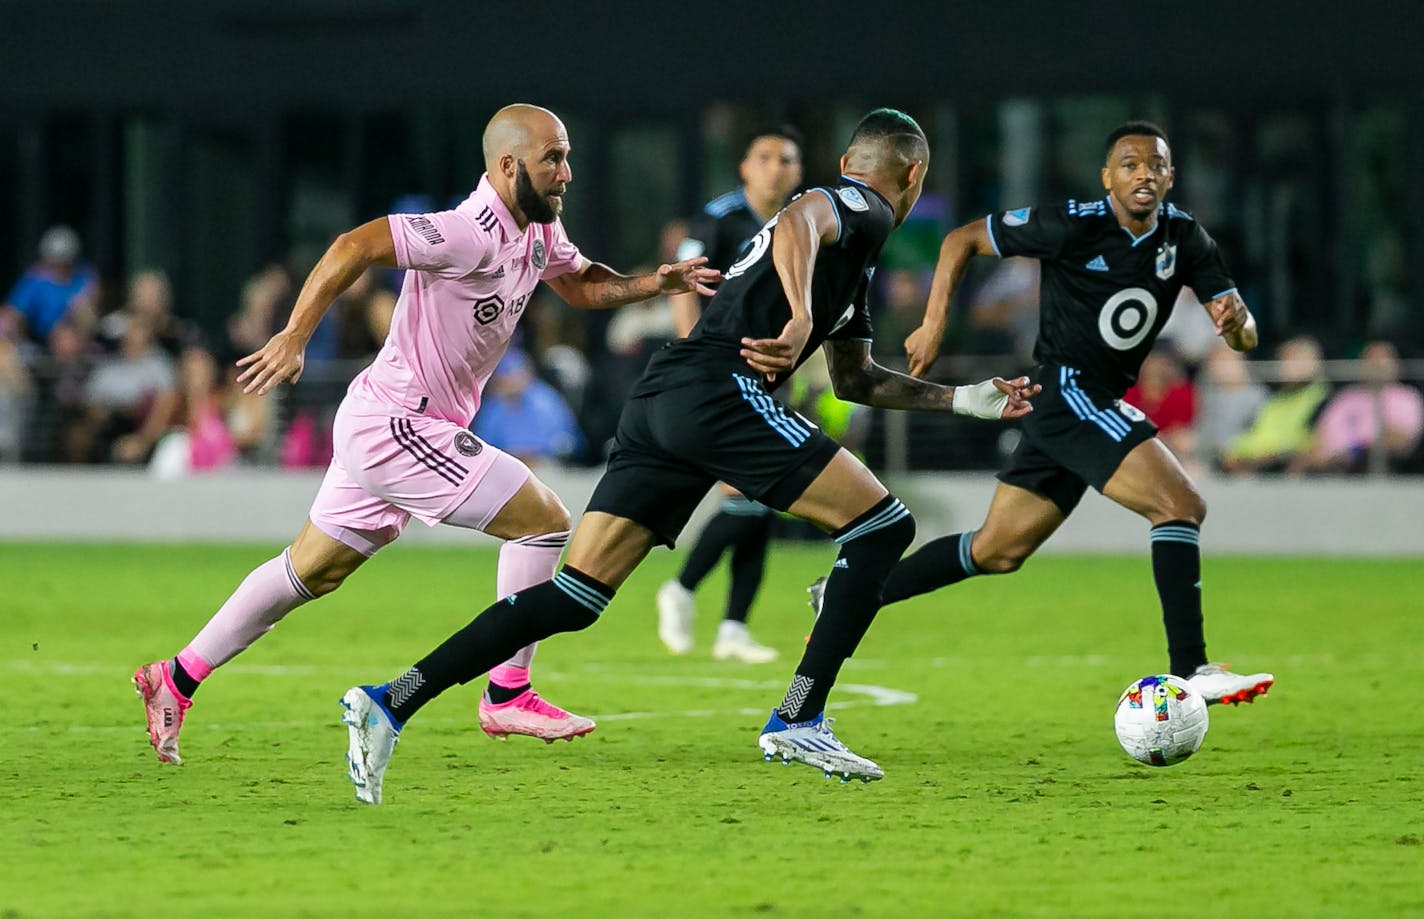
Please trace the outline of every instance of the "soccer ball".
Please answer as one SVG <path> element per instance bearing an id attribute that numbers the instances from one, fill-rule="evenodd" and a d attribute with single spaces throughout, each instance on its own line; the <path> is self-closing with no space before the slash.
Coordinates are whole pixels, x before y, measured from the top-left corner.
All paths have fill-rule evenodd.
<path id="1" fill-rule="evenodd" d="M 1183 679 L 1169 675 L 1152 675 L 1136 680 L 1123 693 L 1118 702 L 1114 720 L 1116 735 L 1123 749 L 1136 760 L 1149 765 L 1168 766 L 1185 760 L 1200 748 L 1209 726 L 1207 705 L 1202 697 Z"/>

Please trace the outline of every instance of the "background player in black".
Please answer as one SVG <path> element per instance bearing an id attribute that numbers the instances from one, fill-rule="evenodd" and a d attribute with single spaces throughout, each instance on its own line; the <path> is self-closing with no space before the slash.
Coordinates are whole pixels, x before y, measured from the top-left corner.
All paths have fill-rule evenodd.
<path id="1" fill-rule="evenodd" d="M 866 288 L 881 246 L 893 228 L 904 220 L 920 195 L 929 148 L 923 133 L 910 116 L 882 108 L 861 120 L 841 161 L 842 181 L 799 196 L 758 234 L 747 251 L 726 273 L 725 281 L 689 338 L 672 343 L 655 355 L 623 413 L 610 463 L 572 537 L 564 567 L 553 579 L 497 603 L 394 681 L 347 692 L 368 699 L 351 717 L 351 776 L 358 783 L 379 780 L 404 721 L 446 688 L 470 681 L 536 637 L 585 628 L 595 622 L 617 589 L 657 543 L 671 545 L 710 485 L 721 479 L 777 509 L 784 509 L 833 533 L 842 547 L 826 589 L 825 605 L 788 692 L 759 738 L 762 749 L 851 777 L 881 778 L 880 768 L 841 745 L 822 718 L 826 694 L 876 614 L 885 577 L 914 535 L 911 515 L 858 459 L 802 420 L 771 394 L 805 358 L 807 350 L 826 342 L 834 387 L 846 399 L 889 408 L 942 410 L 988 418 L 1017 417 L 1029 413 L 1027 379 L 948 388 L 886 370 L 870 360 Z"/>
<path id="2" fill-rule="evenodd" d="M 672 654 L 684 654 L 693 648 L 694 591 L 726 552 L 729 556 L 729 586 L 724 616 L 712 651 L 716 660 L 735 659 L 750 663 L 766 663 L 778 657 L 777 651 L 754 640 L 745 624 L 763 578 L 775 512 L 723 484 L 721 506 L 695 540 L 677 577 L 664 583 L 658 591 L 659 637 Z M 788 197 L 800 184 L 802 176 L 801 141 L 793 128 L 782 126 L 756 132 L 749 144 L 739 168 L 742 186 L 712 200 L 690 224 L 688 235 L 679 248 L 680 258 L 707 257 L 709 267 L 725 272 L 763 225 L 783 207 Z M 678 335 L 686 338 L 699 319 L 704 298 L 693 292 L 671 298 Z"/>
<path id="3" fill-rule="evenodd" d="M 1108 135 L 1106 161 L 1100 174 L 1106 198 L 1048 208 L 1025 208 L 995 214 L 952 231 L 943 242 L 924 324 L 905 341 L 912 375 L 925 376 L 939 353 L 949 301 L 972 255 L 1029 256 L 1042 260 L 1041 318 L 1032 379 L 1045 387 L 1034 414 L 1024 420 L 1022 443 L 1003 471 L 984 523 L 978 530 L 936 539 L 900 562 L 885 585 L 884 603 L 897 602 L 979 574 L 1014 572 L 1062 524 L 1089 486 L 1149 521 L 1153 571 L 1162 606 L 1172 673 L 1187 678 L 1208 702 L 1244 702 L 1266 692 L 1274 680 L 1270 673 L 1239 675 L 1207 662 L 1202 624 L 1199 531 L 1207 506 L 1174 455 L 1155 437 L 1156 429 L 1138 409 L 1120 401 L 1168 317 L 1182 285 L 1190 285 L 1215 322 L 1218 334 L 1236 351 L 1251 350 L 1257 343 L 1256 325 L 1226 271 L 1214 242 L 1192 216 L 1162 201 L 1174 182 L 1169 145 L 1161 129 L 1147 122 L 1129 122 Z"/>

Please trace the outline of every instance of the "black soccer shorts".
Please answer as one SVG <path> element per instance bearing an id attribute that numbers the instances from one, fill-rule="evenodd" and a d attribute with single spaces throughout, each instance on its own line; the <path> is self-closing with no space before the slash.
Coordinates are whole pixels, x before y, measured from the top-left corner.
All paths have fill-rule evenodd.
<path id="1" fill-rule="evenodd" d="M 1083 378 L 1077 369 L 1055 365 L 1040 365 L 1030 374 L 1031 382 L 1043 384 L 1043 391 L 1032 400 L 1034 411 L 1022 419 L 1022 441 L 998 476 L 999 480 L 1051 499 L 1067 517 L 1078 504 L 1089 485 L 1101 492 L 1131 450 L 1155 436 L 1158 430 L 1141 411 L 1115 397 L 1108 389 Z"/>
<path id="2" fill-rule="evenodd" d="M 662 543 L 671 548 L 703 496 L 718 480 L 733 486 L 748 497 L 777 510 L 788 510 L 841 448 L 819 428 L 767 392 L 759 379 L 749 372 L 694 383 L 631 399 L 623 410 L 606 471 L 596 488 L 586 510 L 630 519 L 650 529 Z"/>

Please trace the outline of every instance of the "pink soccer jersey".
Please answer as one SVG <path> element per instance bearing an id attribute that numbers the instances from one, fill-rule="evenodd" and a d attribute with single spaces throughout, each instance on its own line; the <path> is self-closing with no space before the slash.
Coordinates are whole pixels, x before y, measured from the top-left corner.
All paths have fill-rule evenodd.
<path id="1" fill-rule="evenodd" d="M 388 218 L 395 245 L 397 265 L 407 269 L 386 342 L 370 367 L 358 374 L 347 390 L 351 408 L 396 416 L 421 415 L 467 425 L 478 410 L 482 389 L 504 353 L 537 282 L 577 270 L 584 260 L 558 221 L 548 225 L 532 223 L 522 232 L 485 175 L 474 192 L 454 210 L 427 214 L 395 214 Z"/>

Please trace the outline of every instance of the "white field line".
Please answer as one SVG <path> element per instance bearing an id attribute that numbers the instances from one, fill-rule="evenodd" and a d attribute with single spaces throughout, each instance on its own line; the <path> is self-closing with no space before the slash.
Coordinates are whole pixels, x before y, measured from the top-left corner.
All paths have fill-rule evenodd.
<path id="1" fill-rule="evenodd" d="M 661 686 L 775 693 L 785 687 L 783 681 L 714 677 L 632 674 L 594 665 L 586 671 L 573 674 L 542 670 L 537 676 L 542 682 L 590 678 L 626 685 Z M 128 675 L 126 669 L 99 662 L 52 662 L 0 661 L 0 669 L 35 675 L 102 675 L 120 679 Z M 861 697 L 827 704 L 828 711 L 864 705 L 883 706 L 913 704 L 919 700 L 916 693 L 872 684 L 845 683 L 836 685 L 837 692 Z M 740 717 L 763 716 L 770 710 L 770 705 L 740 708 L 588 713 L 598 721 L 625 721 L 651 719 L 736 716 Z M 328 721 L 254 721 L 209 723 L 199 722 L 189 727 L 214 731 L 289 730 L 340 726 L 338 718 Z M 223 668 L 225 672 L 273 676 L 309 676 L 324 672 L 337 672 L 331 668 L 264 666 L 234 664 Z M 107 733 L 147 731 L 140 722 L 120 725 L 70 725 L 58 729 L 52 725 L 33 725 L 26 728 L 28 732 Z M 422 723 L 456 725 L 474 723 L 473 716 L 422 719 Z"/>

